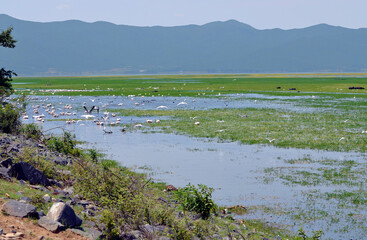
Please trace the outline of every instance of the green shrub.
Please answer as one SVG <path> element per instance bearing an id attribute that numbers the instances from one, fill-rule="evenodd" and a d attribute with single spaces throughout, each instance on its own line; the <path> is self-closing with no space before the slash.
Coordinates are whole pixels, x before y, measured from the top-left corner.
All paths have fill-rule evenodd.
<path id="1" fill-rule="evenodd" d="M 202 219 L 207 219 L 210 215 L 211 212 L 215 213 L 217 207 L 211 197 L 212 193 L 214 189 L 206 186 L 200 183 L 197 188 L 189 183 L 187 186 L 176 191 L 175 195 L 178 200 L 182 206 L 184 210 L 193 211 L 201 215 Z"/>
<path id="2" fill-rule="evenodd" d="M 36 140 L 39 141 L 43 138 L 43 134 L 40 127 L 38 125 L 31 123 L 32 124 L 27 124 L 23 125 L 22 130 L 22 131 L 27 138 L 31 138 Z"/>
<path id="3" fill-rule="evenodd" d="M 323 235 L 323 231 L 322 230 L 314 231 L 313 230 L 313 235 L 311 236 L 307 236 L 307 235 L 303 229 L 303 227 L 301 227 L 298 231 L 298 236 L 294 239 L 299 240 L 317 240 L 321 239 L 322 235 Z"/>
<path id="4" fill-rule="evenodd" d="M 73 163 L 73 176 L 75 177 L 74 190 L 86 198 L 93 201 L 97 206 L 108 210 L 102 220 L 103 223 L 110 228 L 106 233 L 113 239 L 117 232 L 121 233 L 137 228 L 145 222 L 146 210 L 150 205 L 151 200 L 144 194 L 146 189 L 146 184 L 143 178 L 138 175 L 119 167 L 114 167 L 111 161 L 103 161 L 97 164 L 80 159 Z"/>
<path id="5" fill-rule="evenodd" d="M 4 107 L 0 105 L 0 132 L 5 133 L 15 133 L 19 132 L 20 122 L 20 114 L 18 109 L 14 107 L 10 104 L 8 104 Z"/>
<path id="6" fill-rule="evenodd" d="M 76 156 L 80 156 L 81 154 L 80 150 L 76 148 L 75 134 L 73 137 L 70 133 L 65 131 L 62 137 L 58 137 L 52 136 L 46 141 L 46 145 L 52 150 L 62 153 L 66 154 L 70 154 Z"/>

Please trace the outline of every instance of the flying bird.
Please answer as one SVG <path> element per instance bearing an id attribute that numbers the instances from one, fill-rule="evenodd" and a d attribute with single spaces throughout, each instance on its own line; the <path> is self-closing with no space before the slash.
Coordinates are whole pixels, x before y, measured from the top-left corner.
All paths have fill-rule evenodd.
<path id="1" fill-rule="evenodd" d="M 83 109 L 84 108 L 86 113 L 89 114 L 93 113 L 92 112 L 95 108 L 95 106 L 91 106 L 93 107 L 89 110 L 87 109 L 85 105 L 83 105 Z"/>

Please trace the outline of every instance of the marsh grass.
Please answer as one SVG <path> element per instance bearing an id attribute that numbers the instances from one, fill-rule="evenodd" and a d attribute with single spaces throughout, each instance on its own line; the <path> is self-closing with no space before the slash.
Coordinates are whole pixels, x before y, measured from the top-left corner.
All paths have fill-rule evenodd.
<path id="1" fill-rule="evenodd" d="M 38 90 L 64 89 L 65 91 L 53 92 L 57 95 L 85 95 L 89 96 L 96 95 L 142 95 L 151 96 L 153 95 L 187 96 L 210 95 L 252 92 L 273 92 L 288 95 L 297 95 L 298 91 L 305 92 L 319 92 L 323 93 L 327 92 L 350 93 L 366 93 L 366 89 L 363 90 L 349 90 L 348 87 L 355 86 L 363 86 L 366 88 L 366 80 L 367 76 L 364 74 L 349 74 L 341 78 L 339 74 L 335 75 L 316 74 L 312 75 L 306 74 L 241 74 L 239 75 L 176 75 L 130 76 L 113 76 L 91 77 L 48 77 L 14 78 L 14 83 L 20 82 L 25 84 L 13 85 L 23 89 Z M 41 94 L 51 95 L 52 92 L 38 92 Z M 297 91 L 289 91 L 289 88 L 296 88 Z M 80 91 L 69 91 L 67 90 L 82 90 Z"/>
<path id="2" fill-rule="evenodd" d="M 171 119 L 163 120 L 159 124 L 153 123 L 145 126 L 162 128 L 165 132 L 185 134 L 195 137 L 215 138 L 221 141 L 236 141 L 246 144 L 266 144 L 281 147 L 288 147 L 343 151 L 353 151 L 366 152 L 367 134 L 363 133 L 363 129 L 367 126 L 367 112 L 361 112 L 358 114 L 352 114 L 333 112 L 302 113 L 270 109 L 261 109 L 249 108 L 247 109 L 235 109 L 191 110 L 108 110 L 123 116 L 171 116 Z M 195 125 L 194 121 L 200 122 L 200 125 Z"/>

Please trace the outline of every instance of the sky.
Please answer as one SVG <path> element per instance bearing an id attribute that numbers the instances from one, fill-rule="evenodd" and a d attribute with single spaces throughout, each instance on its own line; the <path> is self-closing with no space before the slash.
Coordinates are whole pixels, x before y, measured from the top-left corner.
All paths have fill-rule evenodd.
<path id="1" fill-rule="evenodd" d="M 285 29 L 302 28 L 322 23 L 351 28 L 367 28 L 367 0 L 102 0 L 0 0 L 0 13 L 9 15 L 19 19 L 40 22 L 60 21 L 73 19 L 87 22 L 104 21 L 125 25 L 142 26 L 175 26 L 193 24 L 201 25 L 212 21 L 224 21 L 232 19 L 248 24 L 258 29 L 265 29 L 278 28 Z"/>

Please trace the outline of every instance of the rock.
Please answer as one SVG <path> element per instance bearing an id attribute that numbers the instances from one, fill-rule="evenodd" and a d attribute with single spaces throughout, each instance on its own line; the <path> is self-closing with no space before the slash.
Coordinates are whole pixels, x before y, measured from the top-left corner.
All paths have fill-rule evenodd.
<path id="1" fill-rule="evenodd" d="M 72 196 L 74 194 L 74 190 L 72 186 L 67 188 L 66 189 L 65 187 L 64 192 L 66 192 L 68 196 Z"/>
<path id="2" fill-rule="evenodd" d="M 20 232 L 15 232 L 17 233 L 9 233 L 5 235 L 3 235 L 1 239 L 7 240 L 7 239 L 11 240 L 9 239 L 13 240 L 22 239 L 24 236 L 24 234 Z"/>
<path id="3" fill-rule="evenodd" d="M 47 216 L 48 217 L 55 221 L 57 221 L 61 223 L 67 227 L 76 227 L 81 225 L 82 224 L 82 220 L 77 216 L 72 208 L 68 205 L 62 202 L 58 202 L 53 204 L 48 213 Z"/>
<path id="4" fill-rule="evenodd" d="M 26 202 L 27 203 L 31 203 L 32 201 L 32 199 L 31 198 L 22 196 L 20 200 Z"/>
<path id="5" fill-rule="evenodd" d="M 0 162 L 0 166 L 7 168 L 11 167 L 13 165 L 13 161 L 12 158 L 7 158 L 7 159 Z"/>
<path id="6" fill-rule="evenodd" d="M 102 232 L 97 230 L 98 229 L 90 228 L 84 228 L 83 231 L 79 229 L 78 229 L 71 228 L 67 230 L 70 231 L 82 236 L 83 236 L 91 240 L 94 240 L 101 239 L 102 235 Z"/>
<path id="7" fill-rule="evenodd" d="M 68 160 L 65 159 L 61 157 L 56 156 L 53 160 L 56 164 L 60 165 L 65 166 L 68 164 Z"/>
<path id="8" fill-rule="evenodd" d="M 39 218 L 45 216 L 45 213 L 42 211 L 37 211 Z"/>
<path id="9" fill-rule="evenodd" d="M 84 208 L 90 204 L 92 203 L 86 200 L 81 200 L 77 202 L 77 204 L 83 206 Z"/>
<path id="10" fill-rule="evenodd" d="M 84 230 L 85 230 L 87 234 L 89 239 L 93 240 L 102 239 L 102 232 L 94 228 L 84 228 Z"/>
<path id="11" fill-rule="evenodd" d="M 43 196 L 43 200 L 46 202 L 51 202 L 52 199 L 51 198 L 48 194 L 46 194 Z"/>
<path id="12" fill-rule="evenodd" d="M 15 164 L 10 168 L 9 175 L 18 179 L 19 180 L 24 180 L 28 181 L 32 184 L 34 184 L 46 186 L 50 186 L 50 182 L 42 172 L 36 169 L 31 165 L 25 162 L 20 162 Z"/>
<path id="13" fill-rule="evenodd" d="M 10 176 L 9 174 L 9 170 L 8 168 L 0 167 L 0 179 L 4 179 L 8 181 L 12 181 Z"/>
<path id="14" fill-rule="evenodd" d="M 143 233 L 137 230 L 135 231 L 133 231 L 129 233 L 125 233 L 122 235 L 122 239 L 132 240 L 141 239 L 142 239 Z"/>
<path id="15" fill-rule="evenodd" d="M 46 216 L 44 216 L 40 218 L 38 222 L 39 225 L 49 231 L 54 232 L 52 233 L 57 233 L 61 231 L 65 230 L 65 226 L 60 223 L 60 222 L 52 220 L 52 219 Z"/>
<path id="16" fill-rule="evenodd" d="M 150 234 L 158 232 L 162 233 L 166 233 L 171 231 L 169 227 L 163 225 L 153 226 L 148 224 L 144 224 L 146 225 L 140 226 L 140 228 L 141 230 Z"/>
<path id="17" fill-rule="evenodd" d="M 2 208 L 2 211 L 12 216 L 21 217 L 38 217 L 37 208 L 31 204 L 19 202 L 15 200 L 12 200 L 5 203 Z"/>

